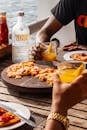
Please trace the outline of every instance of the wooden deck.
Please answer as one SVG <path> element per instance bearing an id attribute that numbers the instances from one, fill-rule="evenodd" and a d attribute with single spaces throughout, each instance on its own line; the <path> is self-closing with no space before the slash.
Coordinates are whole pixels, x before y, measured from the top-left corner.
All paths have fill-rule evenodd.
<path id="1" fill-rule="evenodd" d="M 18 103 L 22 104 L 28 107 L 31 112 L 32 112 L 31 116 L 35 122 L 38 124 L 36 125 L 44 126 L 46 121 L 46 119 L 49 113 L 51 104 L 51 94 L 49 95 L 43 94 L 45 95 L 37 95 L 33 94 L 31 95 L 23 93 L 17 93 L 15 89 L 14 91 L 12 90 L 7 88 L 7 86 L 5 86 L 2 82 L 0 78 L 0 101 L 6 101 Z M 73 107 L 73 108 L 68 111 L 68 116 L 70 120 L 70 125 L 69 130 L 85 130 L 85 129 L 87 130 L 87 100 L 85 100 L 80 103 L 74 106 Z M 10 65 L 11 63 L 11 62 L 10 58 L 9 58 L 5 60 L 4 58 L 0 64 L 0 72 L 6 67 Z M 25 124 L 25 125 L 19 128 L 16 129 L 18 130 L 32 130 L 32 128 Z M 36 129 L 39 130 L 39 128 Z"/>

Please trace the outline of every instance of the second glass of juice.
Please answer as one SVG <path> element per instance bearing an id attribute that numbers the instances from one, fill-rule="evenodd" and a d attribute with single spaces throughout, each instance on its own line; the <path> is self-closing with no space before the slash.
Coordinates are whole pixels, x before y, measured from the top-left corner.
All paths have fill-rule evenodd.
<path id="1" fill-rule="evenodd" d="M 63 62 L 58 65 L 58 70 L 59 76 L 62 82 L 70 83 L 71 82 L 81 74 L 85 68 L 85 65 L 82 63 L 81 62 L 77 63 L 75 63 Z"/>

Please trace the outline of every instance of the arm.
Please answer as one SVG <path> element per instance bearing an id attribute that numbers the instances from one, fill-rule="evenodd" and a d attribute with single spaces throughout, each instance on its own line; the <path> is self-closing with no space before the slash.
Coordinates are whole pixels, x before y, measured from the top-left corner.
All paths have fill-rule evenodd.
<path id="1" fill-rule="evenodd" d="M 54 75 L 54 79 L 53 82 L 54 80 L 53 90 L 52 101 L 51 112 L 56 112 L 64 116 L 67 116 L 67 113 L 68 109 L 69 109 L 74 105 L 78 103 L 87 98 L 87 71 L 85 70 L 83 74 L 76 78 L 71 84 L 63 83 L 61 81 L 58 76 L 59 75 Z M 50 119 L 49 121 L 48 119 L 46 125 L 45 130 L 65 130 L 65 129 L 61 122 L 55 121 L 57 120 Z"/>
<path id="2" fill-rule="evenodd" d="M 36 37 L 36 42 L 38 43 L 39 41 L 39 43 L 43 42 L 50 41 L 51 36 L 57 32 L 62 26 L 62 24 L 52 15 L 51 15 L 48 20 L 45 24 L 40 30 L 37 34 Z"/>
<path id="3" fill-rule="evenodd" d="M 61 123 L 55 120 L 48 120 L 46 124 L 47 124 L 45 130 L 65 130 L 65 129 Z"/>

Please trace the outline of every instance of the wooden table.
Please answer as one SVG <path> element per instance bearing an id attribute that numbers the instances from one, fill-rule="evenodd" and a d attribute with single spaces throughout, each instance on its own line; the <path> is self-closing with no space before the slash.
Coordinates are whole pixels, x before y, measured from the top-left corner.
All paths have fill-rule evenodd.
<path id="1" fill-rule="evenodd" d="M 0 101 L 9 101 L 17 103 L 23 104 L 23 105 L 28 107 L 32 114 L 31 115 L 31 119 L 35 121 L 37 125 L 41 126 L 45 126 L 46 119 L 49 113 L 51 104 L 51 94 L 49 95 L 45 94 L 43 95 L 39 95 L 31 94 L 33 95 L 22 93 L 17 93 L 15 89 L 14 91 L 10 89 L 10 91 L 2 82 L 0 77 Z M 68 111 L 68 116 L 70 120 L 70 125 L 69 130 L 85 130 L 85 129 L 87 130 L 87 100 L 85 100 L 80 103 L 74 106 Z M 12 59 L 8 58 L 3 60 L 0 62 L 0 72 L 6 67 L 10 65 L 11 64 L 11 60 Z M 26 124 L 16 129 L 17 130 L 31 130 L 36 129 L 34 130 L 39 130 L 39 128 L 33 128 L 29 126 Z"/>

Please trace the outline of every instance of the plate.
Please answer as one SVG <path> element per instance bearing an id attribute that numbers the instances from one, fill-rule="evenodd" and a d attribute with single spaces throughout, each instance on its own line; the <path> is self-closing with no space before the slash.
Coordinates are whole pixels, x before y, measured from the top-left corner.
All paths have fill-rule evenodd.
<path id="1" fill-rule="evenodd" d="M 20 114 L 27 119 L 31 118 L 30 117 L 30 112 L 28 108 L 20 104 L 15 103 L 11 102 L 6 102 L 0 101 L 0 103 L 4 104 L 16 110 L 18 114 L 19 113 Z M 17 123 L 10 126 L 8 126 L 0 128 L 0 130 L 12 130 L 21 126 L 25 124 L 25 121 L 21 120 L 21 121 Z"/>
<path id="2" fill-rule="evenodd" d="M 73 52 L 68 52 L 63 56 L 64 60 L 74 62 L 79 62 L 81 61 L 73 60 L 73 58 L 71 58 L 71 55 L 76 53 L 80 53 L 78 54 L 83 53 L 87 54 L 87 51 L 71 51 Z M 82 63 L 87 64 L 87 62 L 82 62 L 81 60 Z"/>

